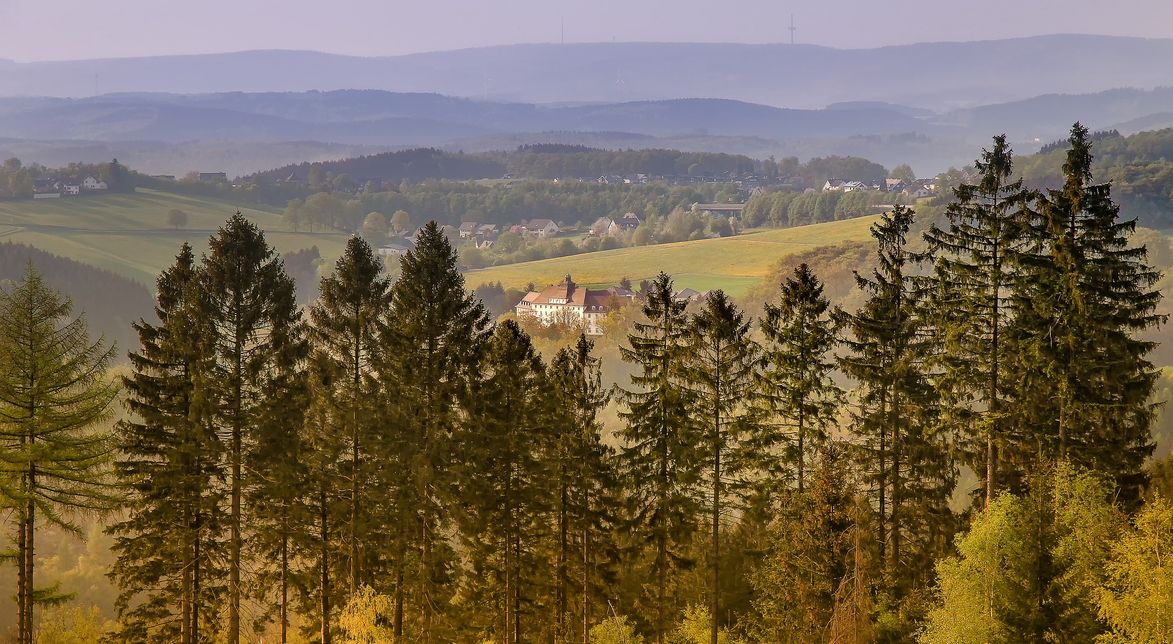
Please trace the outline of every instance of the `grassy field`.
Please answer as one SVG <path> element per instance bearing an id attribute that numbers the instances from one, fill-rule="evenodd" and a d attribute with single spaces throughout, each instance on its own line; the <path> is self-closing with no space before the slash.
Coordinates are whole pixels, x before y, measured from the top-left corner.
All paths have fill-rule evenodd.
<path id="1" fill-rule="evenodd" d="M 254 207 L 245 208 L 225 201 L 146 190 L 134 194 L 97 196 L 69 199 L 0 202 L 0 242 L 9 241 L 28 244 L 59 255 L 107 269 L 152 286 L 159 271 L 170 264 L 183 240 L 190 242 L 199 254 L 206 249 L 208 237 L 238 209 L 265 230 L 269 243 L 283 253 L 318 245 L 323 257 L 331 261 L 339 255 L 347 237 L 340 233 L 312 233 L 292 231 L 282 220 L 278 210 Z M 171 209 L 179 209 L 188 214 L 188 226 L 180 231 L 167 226 L 167 215 Z"/>
<path id="2" fill-rule="evenodd" d="M 793 228 L 751 232 L 733 237 L 618 249 L 566 257 L 487 268 L 468 272 L 465 276 L 470 287 L 498 281 L 506 287 L 522 287 L 531 282 L 539 286 L 557 282 L 569 274 L 581 285 L 613 285 L 626 276 L 635 283 L 654 276 L 662 270 L 672 275 L 678 287 L 689 287 L 699 290 L 720 288 L 736 296 L 743 295 L 760 281 L 780 258 L 799 251 L 844 241 L 869 239 L 869 228 L 875 217 L 855 219 Z"/>

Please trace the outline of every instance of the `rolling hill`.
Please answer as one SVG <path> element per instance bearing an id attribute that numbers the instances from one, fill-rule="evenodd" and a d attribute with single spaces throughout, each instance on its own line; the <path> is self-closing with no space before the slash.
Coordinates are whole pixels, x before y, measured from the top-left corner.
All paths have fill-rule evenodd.
<path id="1" fill-rule="evenodd" d="M 243 208 L 225 201 L 146 190 L 134 194 L 97 196 L 69 199 L 0 202 L 0 240 L 21 243 L 110 271 L 152 288 L 158 273 L 171 263 L 182 241 L 190 242 L 198 253 L 206 249 L 208 237 L 237 209 L 264 228 L 269 243 L 283 254 L 317 245 L 324 259 L 331 261 L 340 254 L 348 236 L 340 233 L 313 233 L 293 231 L 282 220 L 277 210 L 254 207 Z M 188 216 L 188 226 L 180 230 L 168 228 L 167 213 L 173 209 L 183 210 Z"/>
<path id="2" fill-rule="evenodd" d="M 530 283 L 540 286 L 558 282 L 569 274 L 579 283 L 586 285 L 615 285 L 625 276 L 634 283 L 651 278 L 661 271 L 671 274 L 679 288 L 689 287 L 699 290 L 720 288 L 735 296 L 745 296 L 766 277 L 779 259 L 794 253 L 846 241 L 869 240 L 869 228 L 875 217 L 863 218 L 784 229 L 757 231 L 731 237 L 626 248 L 489 268 L 466 272 L 466 283 L 471 289 L 483 284 L 500 282 L 506 288 L 521 288 Z"/>

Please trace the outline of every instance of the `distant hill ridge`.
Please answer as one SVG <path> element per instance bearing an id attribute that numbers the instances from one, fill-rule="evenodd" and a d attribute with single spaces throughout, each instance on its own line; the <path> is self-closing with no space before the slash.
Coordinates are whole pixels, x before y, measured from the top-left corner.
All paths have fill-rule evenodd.
<path id="1" fill-rule="evenodd" d="M 424 92 L 522 102 L 611 102 L 665 99 L 683 96 L 718 97 L 791 108 L 815 108 L 842 101 L 881 101 L 936 110 L 1023 99 L 1043 93 L 1085 93 L 1125 86 L 1147 88 L 1173 84 L 1173 40 L 1079 35 L 1053 35 L 991 41 L 925 43 L 867 49 L 836 49 L 812 45 L 689 43 L 606 43 L 513 45 L 375 58 L 365 58 L 301 51 L 252 51 L 218 54 L 28 63 L 0 62 L 0 91 L 8 95 L 83 96 L 98 93 L 150 91 L 184 93 L 235 91 L 289 91 L 361 88 Z"/>

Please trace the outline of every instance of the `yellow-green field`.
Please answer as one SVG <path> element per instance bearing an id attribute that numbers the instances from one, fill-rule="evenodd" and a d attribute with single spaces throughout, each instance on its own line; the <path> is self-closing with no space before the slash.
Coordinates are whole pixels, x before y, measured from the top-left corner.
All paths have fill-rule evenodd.
<path id="1" fill-rule="evenodd" d="M 869 239 L 869 228 L 875 216 L 787 229 L 757 231 L 726 238 L 627 248 L 488 268 L 467 272 L 466 279 L 469 287 L 498 281 L 507 288 L 520 288 L 531 282 L 538 286 L 555 283 L 570 273 L 576 282 L 586 285 L 613 285 L 626 276 L 636 283 L 664 271 L 672 275 L 677 286 L 704 290 L 720 288 L 736 296 L 742 295 L 759 283 L 778 260 L 793 253 L 845 241 Z"/>
<path id="2" fill-rule="evenodd" d="M 347 236 L 337 232 L 313 233 L 292 231 L 282 220 L 278 209 L 252 206 L 244 207 L 220 200 L 139 189 L 136 194 L 91 196 L 76 198 L 0 202 L 0 241 L 25 243 L 62 256 L 109 270 L 152 286 L 158 272 L 170 264 L 182 241 L 189 241 L 198 253 L 206 249 L 208 237 L 238 209 L 263 229 L 270 244 L 283 253 L 318 245 L 324 258 L 331 261 L 340 254 Z M 188 216 L 187 227 L 178 231 L 167 226 L 167 215 L 173 209 L 183 210 Z"/>

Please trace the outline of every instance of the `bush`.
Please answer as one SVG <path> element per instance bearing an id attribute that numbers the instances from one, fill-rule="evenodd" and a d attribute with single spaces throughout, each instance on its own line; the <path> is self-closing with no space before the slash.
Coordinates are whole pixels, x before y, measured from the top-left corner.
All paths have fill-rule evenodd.
<path id="1" fill-rule="evenodd" d="M 638 634 L 625 616 L 615 616 L 593 627 L 590 631 L 590 643 L 595 644 L 645 644 L 644 638 Z"/>

